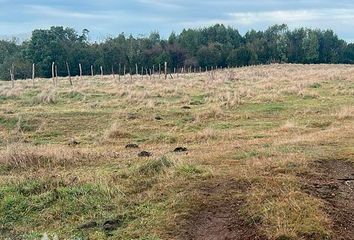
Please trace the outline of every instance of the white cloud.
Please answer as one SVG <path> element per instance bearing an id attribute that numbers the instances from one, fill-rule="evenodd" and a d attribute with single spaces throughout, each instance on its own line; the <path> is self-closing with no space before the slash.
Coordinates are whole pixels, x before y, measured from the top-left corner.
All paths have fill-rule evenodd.
<path id="1" fill-rule="evenodd" d="M 218 23 L 229 25 L 244 33 L 251 29 L 263 30 L 274 24 L 286 23 L 290 28 L 303 27 L 333 29 L 339 36 L 348 39 L 353 39 L 354 15 L 354 1 L 346 0 L 331 1 L 327 0 L 291 0 L 287 1 L 279 0 L 257 0 L 253 1 L 247 0 L 205 0 L 201 1 L 179 0 L 92 0 L 88 1 L 82 0 L 64 0 L 58 1 L 36 0 L 0 0 L 0 3 L 11 2 L 11 4 L 1 4 L 0 11 L 0 35 L 8 35 L 28 32 L 38 28 L 47 28 L 53 25 L 59 25 L 72 27 L 78 30 L 85 28 L 90 29 L 92 34 L 97 35 L 115 34 L 122 32 L 136 34 L 147 34 L 152 30 L 157 30 L 166 37 L 172 31 L 178 32 L 184 28 L 195 28 L 208 26 Z"/>
<path id="2" fill-rule="evenodd" d="M 26 13 L 37 17 L 37 19 L 39 15 L 41 17 L 45 16 L 49 19 L 61 20 L 65 21 L 88 20 L 95 21 L 112 24 L 117 23 L 142 22 L 162 22 L 167 19 L 163 16 L 154 16 L 146 14 L 142 14 L 137 12 L 130 12 L 119 10 L 113 10 L 97 11 L 93 10 L 84 12 L 85 11 L 73 11 L 73 10 L 56 7 L 52 7 L 41 5 L 29 5 L 24 8 Z"/>
<path id="3" fill-rule="evenodd" d="M 174 10 L 183 8 L 182 5 L 176 3 L 176 1 L 170 0 L 138 0 L 139 3 L 146 5 L 152 5 L 156 7 L 156 6 L 161 8 L 174 9 Z"/>
<path id="4" fill-rule="evenodd" d="M 94 12 L 96 13 L 86 13 L 77 11 L 73 11 L 66 9 L 57 8 L 41 5 L 29 5 L 25 7 L 25 12 L 27 13 L 40 15 L 49 17 L 54 18 L 59 17 L 65 19 L 65 18 L 84 19 L 93 19 L 91 20 L 98 19 L 110 19 L 110 15 L 104 12 L 100 13 Z"/>
<path id="5" fill-rule="evenodd" d="M 340 21 L 349 23 L 349 21 L 354 21 L 354 9 L 318 9 L 313 10 L 287 10 L 252 12 L 237 12 L 229 14 L 230 18 L 229 20 L 244 25 L 253 25 L 259 23 L 278 23 L 299 24 L 307 22 L 317 22 L 322 20 L 327 22 L 334 21 Z"/>

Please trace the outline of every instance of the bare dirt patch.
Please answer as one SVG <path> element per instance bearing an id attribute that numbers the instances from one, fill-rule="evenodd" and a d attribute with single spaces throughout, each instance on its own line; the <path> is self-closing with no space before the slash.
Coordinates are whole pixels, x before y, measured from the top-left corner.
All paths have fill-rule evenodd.
<path id="1" fill-rule="evenodd" d="M 201 203 L 198 208 L 194 210 L 191 213 L 183 232 L 179 239 L 208 240 L 245 240 L 254 239 L 262 240 L 267 238 L 258 231 L 256 224 L 249 220 L 247 220 L 241 210 L 244 204 L 244 202 L 240 196 L 240 193 L 245 192 L 248 187 L 245 183 L 241 183 L 235 180 L 229 180 L 222 183 L 205 183 L 200 187 Z"/>
<path id="2" fill-rule="evenodd" d="M 306 190 L 311 194 L 325 201 L 326 206 L 325 209 L 332 222 L 332 229 L 333 233 L 332 238 L 334 240 L 354 240 L 354 164 L 348 160 L 342 159 L 337 160 L 319 160 L 314 163 L 313 167 L 317 174 L 310 176 L 306 185 Z"/>

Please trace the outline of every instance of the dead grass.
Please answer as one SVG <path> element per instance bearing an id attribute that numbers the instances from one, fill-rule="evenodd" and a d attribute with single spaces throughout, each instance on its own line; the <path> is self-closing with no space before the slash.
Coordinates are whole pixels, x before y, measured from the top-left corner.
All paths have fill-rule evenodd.
<path id="1" fill-rule="evenodd" d="M 352 157 L 353 107 L 354 68 L 349 65 L 267 65 L 216 71 L 212 74 L 186 74 L 166 80 L 158 77 L 127 76 L 115 81 L 111 76 L 95 77 L 73 78 L 74 86 L 70 86 L 66 78 L 60 78 L 56 89 L 49 80 L 37 79 L 34 89 L 29 81 L 16 81 L 14 89 L 9 82 L 0 82 L 0 208 L 0 234 L 8 238 L 31 239 L 40 238 L 44 231 L 58 234 L 59 238 L 116 239 L 174 239 L 179 228 L 179 219 L 188 219 L 190 213 L 199 208 L 200 184 L 207 180 L 216 183 L 220 178 L 249 183 L 251 187 L 239 195 L 247 203 L 241 210 L 245 219 L 256 223 L 269 239 L 324 239 L 331 236 L 331 217 L 325 214 L 322 201 L 303 192 L 301 176 L 311 173 L 308 164 L 324 155 Z M 124 223 L 120 228 L 108 233 L 99 228 L 78 230 L 79 225 L 92 221 L 102 224 L 105 220 L 113 219 L 124 215 Z M 153 156 L 149 158 L 138 157 L 138 153 L 144 150 L 152 152 Z M 173 149 L 180 146 L 187 147 L 188 152 L 174 154 Z M 124 149 L 127 143 L 138 143 L 139 149 Z M 80 143 L 76 146 L 68 146 L 68 140 L 73 138 Z M 26 215 L 22 209 L 28 209 Z"/>
<path id="2" fill-rule="evenodd" d="M 43 89 L 33 100 L 33 102 L 36 104 L 54 104 L 58 101 L 57 90 L 54 88 Z"/>
<path id="3" fill-rule="evenodd" d="M 131 134 L 126 131 L 122 125 L 117 122 L 115 122 L 110 128 L 106 130 L 103 137 L 103 141 L 117 140 L 121 139 L 125 139 L 131 137 Z"/>
<path id="4" fill-rule="evenodd" d="M 98 158 L 101 154 L 93 152 L 87 149 L 73 149 L 68 147 L 60 146 L 35 146 L 27 144 L 19 143 L 15 143 L 8 146 L 1 154 L 0 159 L 0 163 L 11 169 L 20 169 L 43 168 L 47 167 L 50 168 L 58 166 L 65 166 L 67 167 L 79 164 L 88 164 L 96 158 Z"/>
<path id="5" fill-rule="evenodd" d="M 354 107 L 352 106 L 345 106 L 343 107 L 336 112 L 336 114 L 335 114 L 338 120 L 343 120 L 350 119 L 354 117 Z"/>

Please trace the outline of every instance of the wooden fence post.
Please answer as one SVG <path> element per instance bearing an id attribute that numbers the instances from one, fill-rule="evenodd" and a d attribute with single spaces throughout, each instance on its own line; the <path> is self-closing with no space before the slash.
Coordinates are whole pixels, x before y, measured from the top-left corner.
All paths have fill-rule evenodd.
<path id="1" fill-rule="evenodd" d="M 55 82 L 55 62 L 52 62 L 52 77 L 53 85 L 55 86 L 56 85 Z"/>
<path id="2" fill-rule="evenodd" d="M 135 68 L 136 72 L 136 75 L 140 74 L 138 72 L 138 64 L 136 62 L 135 66 L 136 70 Z"/>
<path id="3" fill-rule="evenodd" d="M 12 64 L 10 68 L 10 75 L 12 86 L 13 89 L 15 85 L 14 80 L 15 82 L 14 75 L 14 65 Z"/>
<path id="4" fill-rule="evenodd" d="M 32 81 L 33 87 L 35 84 L 34 80 L 35 78 L 35 65 L 33 62 L 32 67 Z"/>
<path id="5" fill-rule="evenodd" d="M 71 77 L 70 68 L 68 62 L 66 62 L 67 71 L 70 85 L 72 86 L 72 84 L 73 86 Z"/>
<path id="6" fill-rule="evenodd" d="M 159 62 L 159 79 L 161 76 L 161 64 Z"/>
<path id="7" fill-rule="evenodd" d="M 94 74 L 94 69 L 92 64 L 91 66 L 91 75 L 93 78 Z"/>
<path id="8" fill-rule="evenodd" d="M 103 68 L 104 67 L 100 66 L 101 76 L 101 80 L 103 80 Z"/>
<path id="9" fill-rule="evenodd" d="M 55 77 L 56 85 L 58 85 L 58 68 L 56 64 L 55 66 Z"/>
<path id="10" fill-rule="evenodd" d="M 119 63 L 119 68 L 118 72 L 119 80 L 120 82 L 121 74 L 121 63 Z"/>
<path id="11" fill-rule="evenodd" d="M 82 66 L 80 62 L 79 64 L 80 78 L 81 81 L 82 79 Z"/>
<path id="12" fill-rule="evenodd" d="M 165 73 L 164 72 L 165 75 L 165 79 L 167 79 L 167 62 L 164 63 L 164 67 Z"/>
<path id="13" fill-rule="evenodd" d="M 112 64 L 112 75 L 115 82 L 117 82 L 115 80 L 116 78 L 115 77 L 114 66 Z"/>

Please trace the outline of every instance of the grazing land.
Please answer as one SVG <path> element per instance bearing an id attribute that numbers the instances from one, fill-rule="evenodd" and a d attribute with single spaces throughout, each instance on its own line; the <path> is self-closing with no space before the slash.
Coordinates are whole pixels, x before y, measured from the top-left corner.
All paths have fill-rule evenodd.
<path id="1" fill-rule="evenodd" d="M 45 234 L 63 239 L 279 239 L 353 239 L 354 231 L 354 65 L 269 65 L 222 70 L 206 73 L 185 74 L 166 79 L 162 77 L 116 76 L 73 78 L 72 88 L 67 78 L 59 78 L 56 88 L 50 79 L 36 79 L 33 87 L 31 81 L 16 81 L 13 89 L 10 82 L 0 82 L 0 239 L 39 239 Z"/>

